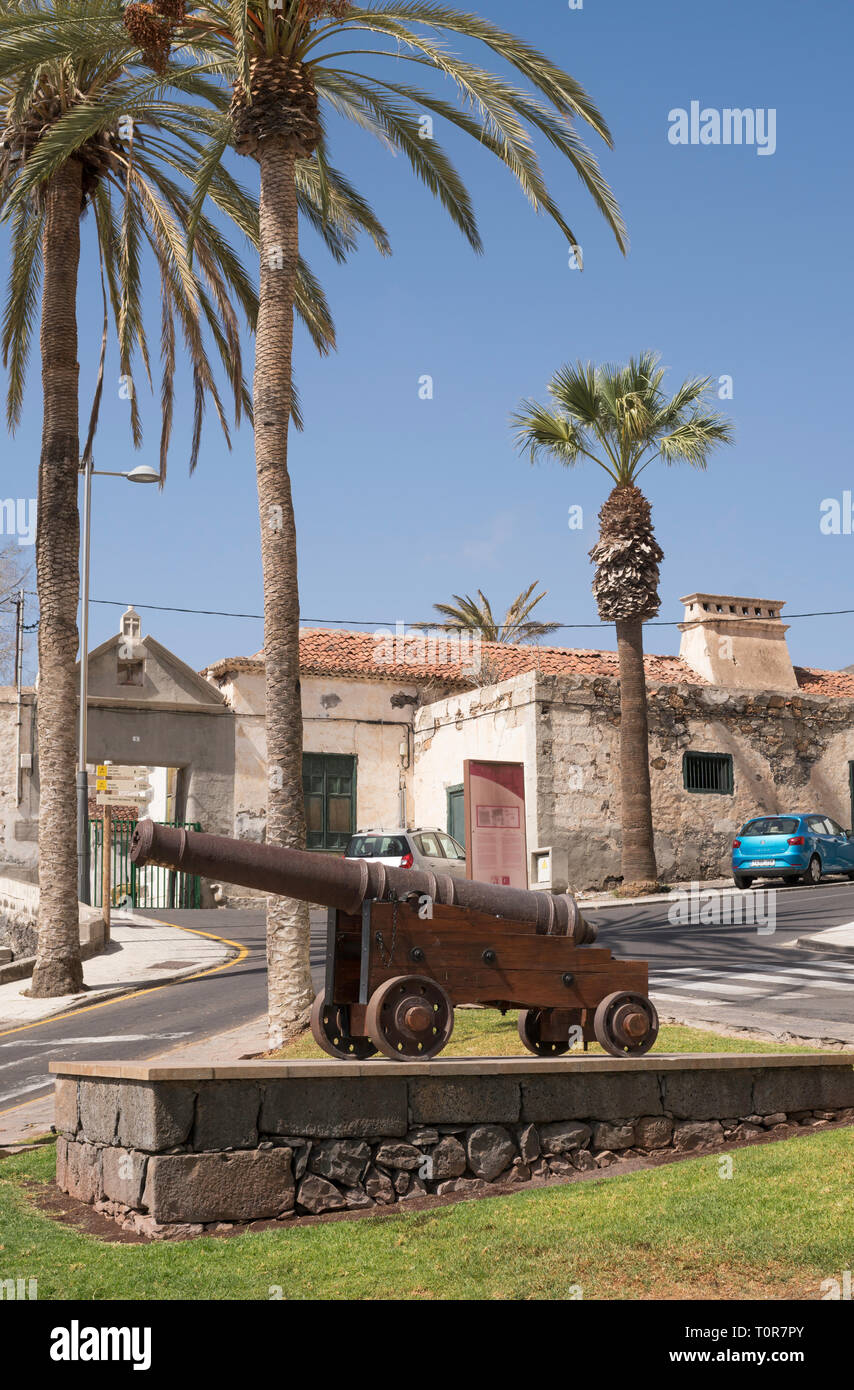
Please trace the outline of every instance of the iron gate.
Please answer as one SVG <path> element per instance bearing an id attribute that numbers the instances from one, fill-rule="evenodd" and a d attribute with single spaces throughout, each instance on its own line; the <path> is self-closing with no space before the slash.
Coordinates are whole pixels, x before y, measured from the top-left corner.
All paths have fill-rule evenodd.
<path id="1" fill-rule="evenodd" d="M 201 882 L 199 876 L 180 872 L 164 867 L 148 865 L 139 870 L 130 860 L 131 840 L 137 824 L 137 820 L 120 820 L 113 818 L 112 823 L 111 873 L 111 907 L 172 909 L 201 907 Z M 102 905 L 103 820 L 89 819 L 92 873 L 91 902 L 94 907 Z M 201 831 L 201 823 L 169 821 L 160 823 L 195 831 Z"/>

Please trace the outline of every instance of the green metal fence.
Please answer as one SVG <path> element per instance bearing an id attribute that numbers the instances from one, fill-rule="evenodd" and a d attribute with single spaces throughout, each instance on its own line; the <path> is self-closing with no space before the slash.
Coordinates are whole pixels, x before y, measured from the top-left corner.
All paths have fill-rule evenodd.
<path id="1" fill-rule="evenodd" d="M 130 860 L 131 840 L 138 821 L 113 819 L 111 843 L 111 906 L 116 907 L 169 909 L 199 908 L 201 904 L 200 877 L 149 864 L 139 870 Z M 92 872 L 92 905 L 102 907 L 103 820 L 89 819 Z M 201 831 L 201 823 L 169 821 L 161 823 L 196 831 Z"/>

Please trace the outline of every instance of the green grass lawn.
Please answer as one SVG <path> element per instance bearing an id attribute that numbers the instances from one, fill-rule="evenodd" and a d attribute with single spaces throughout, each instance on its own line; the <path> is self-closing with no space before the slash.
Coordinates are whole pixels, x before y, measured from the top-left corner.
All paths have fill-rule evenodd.
<path id="1" fill-rule="evenodd" d="M 585 1299 L 818 1298 L 821 1282 L 854 1265 L 854 1129 L 848 1128 L 733 1152 L 733 1177 L 720 1177 L 720 1155 L 707 1155 L 654 1170 L 468 1202 L 421 1212 L 400 1210 L 355 1220 L 175 1243 L 128 1245 L 97 1240 L 45 1216 L 30 1199 L 53 1178 L 53 1145 L 0 1161 L 0 1278 L 37 1277 L 41 1299 L 267 1299 L 277 1287 L 290 1299 L 565 1299 L 581 1293 Z M 515 1016 L 459 1009 L 448 1056 L 527 1055 L 516 1034 Z M 687 1027 L 663 1027 L 656 1048 L 658 1052 L 780 1052 L 812 1049 L 726 1037 Z M 276 1054 L 291 1057 L 323 1056 L 308 1035 Z"/>
<path id="2" fill-rule="evenodd" d="M 419 1212 L 167 1244 L 129 1245 L 101 1242 L 46 1217 L 30 1201 L 35 1185 L 52 1181 L 52 1145 L 0 1161 L 0 1278 L 36 1276 L 40 1299 L 267 1299 L 277 1285 L 289 1299 L 566 1299 L 578 1288 L 585 1299 L 820 1298 L 820 1283 L 854 1266 L 854 1129 L 846 1128 L 734 1151 L 732 1178 L 720 1177 L 720 1154 L 614 1178 L 534 1190 Z"/>
<path id="3" fill-rule="evenodd" d="M 531 1056 L 520 1041 L 517 1030 L 517 1015 L 513 1013 L 502 1016 L 495 1010 L 457 1008 L 453 1036 L 441 1056 Z M 725 1037 L 706 1030 L 681 1026 L 663 1026 L 653 1052 L 670 1053 L 721 1052 L 810 1052 L 818 1049 L 793 1044 L 753 1041 L 735 1037 Z M 307 1031 L 300 1038 L 280 1049 L 265 1055 L 278 1058 L 321 1058 L 327 1056 L 316 1045 Z M 602 1055 L 602 1049 L 596 1044 L 591 1044 L 589 1052 Z"/>

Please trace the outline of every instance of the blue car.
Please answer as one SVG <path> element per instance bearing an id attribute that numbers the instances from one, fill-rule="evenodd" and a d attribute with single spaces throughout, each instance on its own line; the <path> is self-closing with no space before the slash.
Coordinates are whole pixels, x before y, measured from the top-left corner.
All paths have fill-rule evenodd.
<path id="1" fill-rule="evenodd" d="M 747 821 L 732 845 L 732 868 L 735 885 L 746 889 L 755 878 L 782 878 L 784 882 L 818 884 L 824 874 L 844 874 L 854 881 L 854 836 L 829 817 L 820 813 L 784 815 L 764 815 Z"/>

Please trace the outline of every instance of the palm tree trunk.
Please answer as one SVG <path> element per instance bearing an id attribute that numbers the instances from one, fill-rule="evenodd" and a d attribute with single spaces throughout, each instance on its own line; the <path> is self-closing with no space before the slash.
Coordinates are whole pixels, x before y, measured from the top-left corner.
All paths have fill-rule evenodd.
<path id="1" fill-rule="evenodd" d="M 622 809 L 622 877 L 624 886 L 642 883 L 656 883 L 657 869 L 655 860 L 649 767 L 647 697 L 643 656 L 643 625 L 639 618 L 616 622 L 620 681 L 621 718 L 620 735 L 620 762 Z"/>
<path id="2" fill-rule="evenodd" d="M 39 807 L 39 906 L 37 954 L 30 993 L 37 997 L 53 997 L 80 991 L 83 985 L 77 896 L 75 742 L 77 628 L 76 615 L 79 593 L 79 518 L 77 497 L 79 460 L 76 299 L 81 199 L 81 163 L 70 159 L 52 178 L 45 189 L 46 213 L 43 238 L 43 279 L 41 341 L 44 414 L 38 490 L 38 521 L 36 545 L 37 581 L 40 608 L 38 713 Z"/>
<path id="3" fill-rule="evenodd" d="M 299 658 L 299 603 L 295 522 L 287 463 L 288 426 L 290 421 L 293 314 L 298 256 L 298 211 L 295 180 L 295 157 L 283 136 L 261 140 L 257 154 L 260 167 L 260 293 L 254 383 L 255 449 L 260 516 L 265 618 L 266 724 L 268 776 L 267 842 L 292 848 L 305 848 L 305 820 L 302 775 L 302 721 Z M 268 1017 L 270 1045 L 275 1046 L 306 1022 L 313 997 L 309 958 L 309 906 L 292 899 L 270 898 L 267 913 Z"/>

